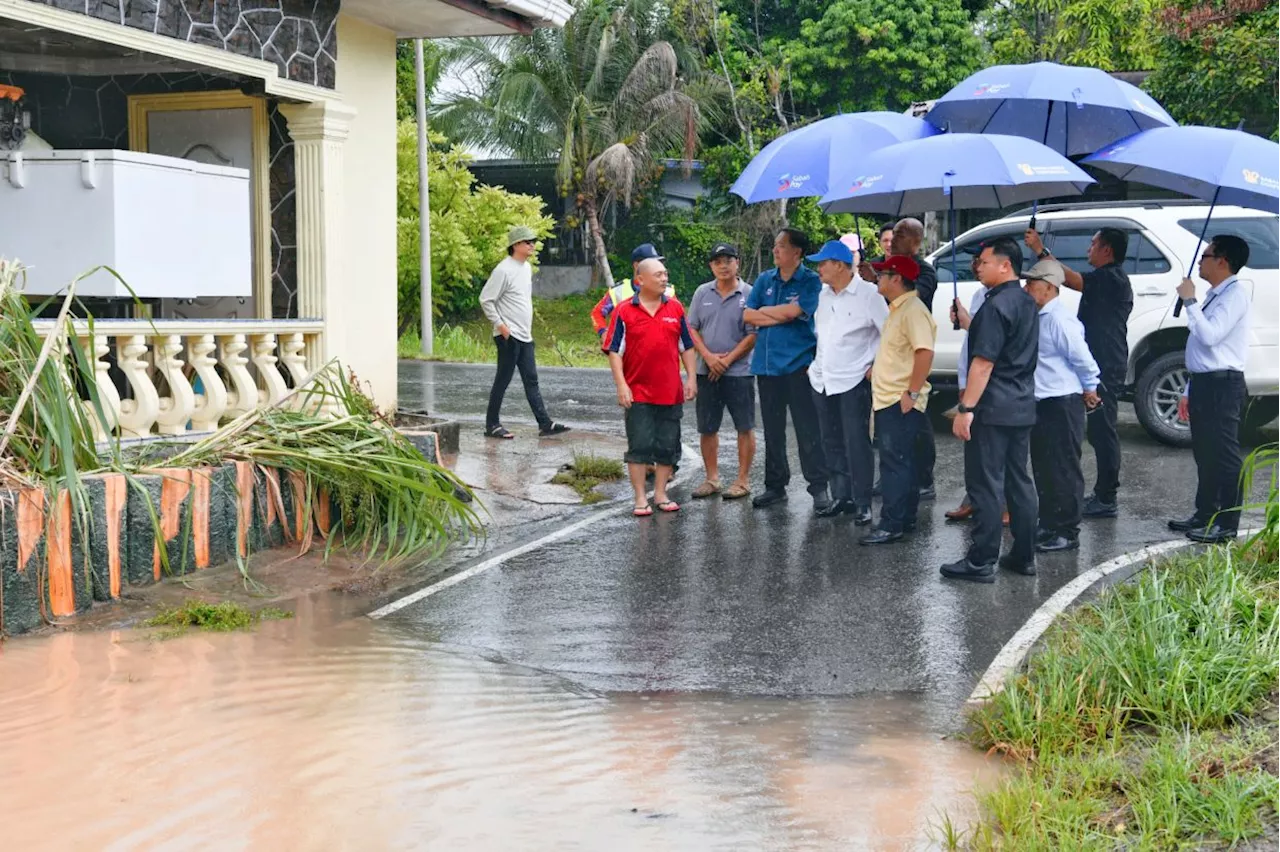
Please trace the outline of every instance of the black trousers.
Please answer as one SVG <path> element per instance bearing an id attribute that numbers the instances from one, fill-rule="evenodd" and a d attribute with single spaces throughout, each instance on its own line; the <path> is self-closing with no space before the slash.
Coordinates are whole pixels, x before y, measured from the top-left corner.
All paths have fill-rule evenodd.
<path id="1" fill-rule="evenodd" d="M 500 412 L 504 396 L 515 371 L 519 371 L 528 403 L 540 428 L 550 428 L 552 422 L 546 411 L 540 391 L 537 373 L 534 343 L 521 341 L 513 337 L 504 338 L 495 335 L 494 339 L 497 350 L 497 369 L 491 391 L 486 416 L 486 431 L 501 425 Z"/>
<path id="2" fill-rule="evenodd" d="M 1243 497 L 1241 482 L 1242 454 L 1239 442 L 1239 425 L 1246 394 L 1244 374 L 1234 371 L 1224 371 L 1217 373 L 1192 373 L 1188 400 L 1193 451 L 1197 469 L 1196 517 L 1207 523 L 1212 520 L 1227 529 L 1237 530 Z"/>
<path id="3" fill-rule="evenodd" d="M 925 414 L 913 409 L 904 414 L 897 403 L 875 412 L 876 433 L 880 451 L 880 473 L 882 504 L 878 528 L 890 532 L 904 532 L 916 523 L 918 510 L 920 485 L 917 477 L 915 449 L 919 431 L 928 426 Z"/>
<path id="4" fill-rule="evenodd" d="M 1114 387 L 1118 388 L 1121 383 L 1109 384 L 1105 383 L 1097 389 L 1102 402 L 1102 409 L 1087 417 L 1087 438 L 1096 455 L 1097 473 L 1093 493 L 1101 501 L 1111 504 L 1116 503 L 1121 465 L 1121 449 L 1117 430 L 1118 400 Z"/>
<path id="5" fill-rule="evenodd" d="M 870 434 L 870 426 L 872 395 L 870 380 L 864 380 L 855 387 L 843 393 L 830 395 L 815 392 L 814 397 L 831 491 L 832 499 L 852 500 L 859 506 L 871 506 L 874 475 L 874 459 Z"/>
<path id="6" fill-rule="evenodd" d="M 762 420 L 765 442 L 765 485 L 767 490 L 784 490 L 789 483 L 791 474 L 787 456 L 786 421 L 788 408 L 796 436 L 802 473 L 808 484 L 808 492 L 816 497 L 827 491 L 827 475 L 812 388 L 805 368 L 787 375 L 773 376 L 757 376 Z"/>
<path id="7" fill-rule="evenodd" d="M 1037 401 L 1037 421 L 1030 438 L 1030 452 L 1035 486 L 1037 494 L 1040 528 L 1070 539 L 1078 538 L 1084 495 L 1084 479 L 1081 458 L 1086 416 L 1081 394 L 1066 395 Z"/>
<path id="8" fill-rule="evenodd" d="M 916 479 L 920 488 L 934 488 L 934 469 L 936 461 L 936 445 L 932 424 L 926 415 L 922 426 L 917 433 L 914 447 Z"/>
<path id="9" fill-rule="evenodd" d="M 1038 509 L 1035 489 L 1028 468 L 1030 436 L 1033 426 L 999 426 L 973 422 L 970 439 L 965 446 L 965 481 L 975 512 L 971 546 L 966 557 L 973 565 L 990 565 L 999 558 L 1003 527 L 1002 516 L 1006 505 L 1011 518 L 1010 528 L 1014 539 L 1011 557 L 1025 563 L 1034 559 L 1034 540 Z"/>

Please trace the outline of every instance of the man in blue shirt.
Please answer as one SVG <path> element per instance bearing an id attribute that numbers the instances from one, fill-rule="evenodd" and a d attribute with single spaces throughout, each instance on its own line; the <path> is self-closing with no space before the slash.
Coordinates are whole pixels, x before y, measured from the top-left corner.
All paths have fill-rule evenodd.
<path id="1" fill-rule="evenodd" d="M 1051 259 L 1040 261 L 1025 273 L 1025 289 L 1039 307 L 1038 361 L 1035 372 L 1036 423 L 1031 432 L 1030 453 L 1039 507 L 1039 523 L 1036 552 L 1055 552 L 1079 549 L 1078 537 L 1084 499 L 1084 476 L 1081 459 L 1087 409 L 1092 412 L 1099 404 L 1100 370 L 1085 340 L 1083 326 L 1058 297 L 1065 277 L 1060 263 Z"/>
<path id="2" fill-rule="evenodd" d="M 785 228 L 777 233 L 773 248 L 775 268 L 762 273 L 754 282 L 742 319 L 758 331 L 752 359 L 752 372 L 757 378 L 765 443 L 765 492 L 753 499 L 753 506 L 759 508 L 786 500 L 790 474 L 786 443 L 786 416 L 789 407 L 797 442 L 801 468 L 817 511 L 828 507 L 826 467 L 821 445 L 817 414 L 807 373 L 816 351 L 814 323 L 821 287 L 819 276 L 800 263 L 811 246 L 806 235 L 797 229 Z"/>

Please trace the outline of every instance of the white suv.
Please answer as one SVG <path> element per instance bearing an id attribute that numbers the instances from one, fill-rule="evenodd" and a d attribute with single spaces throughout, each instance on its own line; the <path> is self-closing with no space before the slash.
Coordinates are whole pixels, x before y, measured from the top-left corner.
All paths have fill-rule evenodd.
<path id="1" fill-rule="evenodd" d="M 1089 270 L 1085 255 L 1093 235 L 1103 227 L 1119 228 L 1129 235 L 1128 253 L 1124 267 L 1133 285 L 1134 303 L 1128 326 L 1129 358 L 1127 385 L 1120 397 L 1133 401 L 1138 419 L 1155 439 L 1174 446 L 1190 445 L 1189 427 L 1176 418 L 1177 402 L 1188 378 L 1183 358 L 1187 336 L 1186 315 L 1173 317 L 1177 286 L 1192 259 L 1208 207 L 1201 202 L 1146 201 L 1050 205 L 1039 208 L 1036 226 L 1055 257 L 1081 273 Z M 1250 262 L 1239 274 L 1252 293 L 1251 335 L 1246 381 L 1250 397 L 1243 420 L 1244 429 L 1255 429 L 1277 418 L 1280 384 L 1280 216 L 1226 205 L 1215 208 L 1207 235 L 1226 233 L 1240 235 L 1250 245 Z M 954 330 L 948 314 L 952 293 L 950 242 L 928 257 L 938 270 L 938 291 L 933 303 L 938 336 L 932 381 L 940 388 L 955 388 L 957 363 L 963 332 Z M 970 229 L 956 241 L 959 299 L 967 307 L 978 285 L 971 271 L 971 261 L 983 241 L 1005 236 L 1014 238 L 1024 250 L 1024 270 L 1035 260 L 1022 241 L 1030 214 L 1029 210 Z M 1079 293 L 1063 287 L 1062 296 L 1074 308 L 1079 302 Z M 1202 298 L 1207 285 L 1198 280 Z"/>

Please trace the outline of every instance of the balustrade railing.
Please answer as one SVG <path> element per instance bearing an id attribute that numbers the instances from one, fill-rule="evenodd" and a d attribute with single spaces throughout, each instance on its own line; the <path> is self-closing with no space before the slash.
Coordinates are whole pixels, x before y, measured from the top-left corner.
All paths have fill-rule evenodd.
<path id="1" fill-rule="evenodd" d="M 92 357 L 96 388 L 108 422 L 107 428 L 99 428 L 99 438 L 106 438 L 109 431 L 130 438 L 212 431 L 224 422 L 262 406 L 278 404 L 293 389 L 304 382 L 319 362 L 324 324 L 321 320 L 95 320 L 91 333 L 87 321 L 72 322 L 82 349 Z M 34 325 L 43 336 L 55 326 L 53 320 L 37 320 Z"/>

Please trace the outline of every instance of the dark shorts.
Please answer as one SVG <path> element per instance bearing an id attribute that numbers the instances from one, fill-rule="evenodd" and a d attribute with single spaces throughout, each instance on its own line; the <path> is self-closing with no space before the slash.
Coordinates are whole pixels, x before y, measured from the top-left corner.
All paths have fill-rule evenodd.
<path id="1" fill-rule="evenodd" d="M 705 435 L 717 433 L 720 429 L 724 410 L 728 408 L 736 431 L 740 433 L 752 431 L 755 426 L 755 382 L 752 376 L 722 376 L 718 381 L 711 381 L 707 375 L 697 375 L 696 415 L 698 432 Z"/>
<path id="2" fill-rule="evenodd" d="M 660 405 L 645 403 L 634 403 L 625 412 L 625 423 L 628 447 L 623 459 L 628 463 L 637 464 L 676 465 L 681 455 L 680 430 L 683 406 L 679 404 L 671 405 Z"/>

